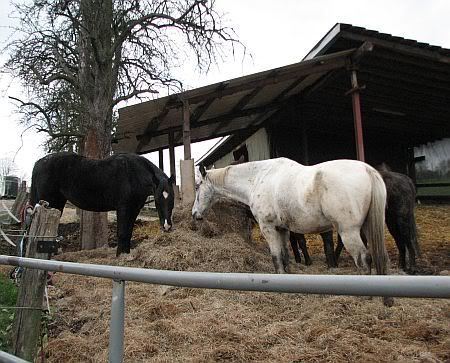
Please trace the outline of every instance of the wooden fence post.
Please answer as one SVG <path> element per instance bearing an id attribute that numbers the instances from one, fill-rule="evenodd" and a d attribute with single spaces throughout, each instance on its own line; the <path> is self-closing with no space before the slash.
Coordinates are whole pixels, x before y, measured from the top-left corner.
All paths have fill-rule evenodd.
<path id="1" fill-rule="evenodd" d="M 16 197 L 13 205 L 11 209 L 12 213 L 17 217 L 15 218 L 21 219 L 21 213 L 23 209 L 27 203 L 29 198 L 29 196 L 27 192 L 26 184 L 24 181 L 22 185 L 21 188 L 20 188 Z"/>
<path id="2" fill-rule="evenodd" d="M 47 271 L 32 269 L 24 269 L 22 276 L 16 306 L 20 308 L 16 310 L 13 332 L 13 345 L 14 355 L 29 361 L 33 361 L 37 353 L 39 340 L 41 332 L 41 323 L 44 294 L 47 276 Z M 30 230 L 26 256 L 32 258 L 49 259 L 49 253 L 37 253 L 37 241 L 42 240 L 55 240 L 57 234 L 60 215 L 60 211 L 55 209 L 48 209 L 40 206 L 34 215 Z"/>

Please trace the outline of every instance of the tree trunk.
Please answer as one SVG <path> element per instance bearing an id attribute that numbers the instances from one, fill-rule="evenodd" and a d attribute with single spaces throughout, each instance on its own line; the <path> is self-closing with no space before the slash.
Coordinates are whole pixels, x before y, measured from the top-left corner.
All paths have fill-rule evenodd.
<path id="1" fill-rule="evenodd" d="M 94 249 L 106 245 L 108 242 L 108 227 L 107 214 L 106 212 L 100 213 L 86 211 L 82 210 L 80 218 L 80 227 L 81 245 L 82 249 Z M 104 156 L 99 146 L 98 137 L 93 130 L 89 130 L 86 139 L 84 147 L 84 155 L 89 158 L 100 159 Z"/>
<path id="2" fill-rule="evenodd" d="M 79 75 L 80 85 L 83 90 L 81 100 L 83 112 L 82 119 L 86 137 L 84 141 L 83 150 L 84 156 L 94 159 L 102 159 L 109 156 L 111 147 L 112 115 L 112 104 L 116 82 L 113 78 L 112 53 L 112 1 L 82 0 L 80 5 L 83 21 L 80 39 L 80 62 Z M 97 213 L 82 211 L 80 222 L 82 249 L 93 249 L 107 244 L 108 236 L 107 213 Z"/>

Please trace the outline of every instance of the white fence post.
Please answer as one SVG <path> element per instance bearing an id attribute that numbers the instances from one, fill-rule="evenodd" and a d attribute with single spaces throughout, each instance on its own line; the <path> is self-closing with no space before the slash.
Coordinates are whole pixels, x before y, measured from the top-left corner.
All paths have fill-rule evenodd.
<path id="1" fill-rule="evenodd" d="M 123 363 L 124 347 L 124 321 L 125 315 L 124 311 L 125 309 L 125 281 L 121 280 L 113 280 L 112 298 L 109 343 L 109 363 Z"/>

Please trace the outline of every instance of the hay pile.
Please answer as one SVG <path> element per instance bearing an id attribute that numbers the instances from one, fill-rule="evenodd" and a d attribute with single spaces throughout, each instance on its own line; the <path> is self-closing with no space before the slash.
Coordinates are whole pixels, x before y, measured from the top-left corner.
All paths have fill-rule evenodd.
<path id="1" fill-rule="evenodd" d="M 348 297 L 226 291 L 179 288 L 174 289 L 127 282 L 126 296 L 125 362 L 202 362 L 221 361 L 296 362 L 391 361 L 414 362 L 441 362 L 450 360 L 450 306 L 447 300 L 397 299 L 394 308 L 385 308 L 379 299 Z M 116 259 L 112 248 L 66 253 L 57 257 L 62 260 L 150 268 L 193 271 L 240 272 L 273 272 L 271 258 L 266 245 L 255 230 L 253 241 L 248 241 L 238 233 L 241 220 L 236 209 L 229 218 L 215 209 L 201 225 L 191 222 L 190 210 L 179 210 L 175 215 L 176 230 L 171 233 L 161 233 L 156 223 L 145 224 L 135 229 L 134 237 L 142 241 L 129 255 Z M 103 362 L 107 360 L 111 291 L 111 284 L 109 280 L 56 273 L 53 286 L 50 290 L 54 321 L 49 325 L 50 339 L 46 348 L 49 362 Z M 421 240 L 426 262 L 430 248 L 441 258 L 434 269 L 441 271 L 449 268 L 448 250 L 449 246 L 450 224 L 442 225 L 442 212 L 449 214 L 450 207 L 441 207 L 431 210 L 422 206 L 418 211 L 418 222 L 421 232 Z M 307 236 L 314 265 L 308 267 L 296 266 L 291 257 L 291 269 L 293 273 L 328 273 L 325 264 L 321 240 L 315 236 Z M 348 274 L 355 272 L 351 259 L 344 253 L 341 267 L 332 272 Z M 391 239 L 388 251 L 393 252 L 395 248 Z M 436 219 L 431 223 L 429 216 L 435 214 Z M 394 268 L 396 257 L 392 255 Z"/>

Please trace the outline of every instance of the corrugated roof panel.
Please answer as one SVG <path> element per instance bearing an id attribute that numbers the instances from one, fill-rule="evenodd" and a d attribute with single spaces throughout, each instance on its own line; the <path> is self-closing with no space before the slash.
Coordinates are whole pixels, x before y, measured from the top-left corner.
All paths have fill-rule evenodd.
<path id="1" fill-rule="evenodd" d="M 326 72 L 322 73 L 319 73 L 308 76 L 297 86 L 287 93 L 284 98 L 288 98 L 294 95 L 299 93 L 304 90 L 308 87 L 312 85 L 318 80 L 326 74 Z"/>
<path id="2" fill-rule="evenodd" d="M 293 79 L 273 84 L 263 87 L 247 104 L 245 107 L 246 109 L 260 106 L 268 104 L 281 94 L 295 79 L 294 77 Z"/>
<path id="3" fill-rule="evenodd" d="M 251 89 L 231 94 L 233 95 L 226 96 L 216 99 L 204 113 L 199 120 L 201 121 L 207 119 L 225 114 L 233 110 L 233 109 L 243 97 L 250 93 L 252 91 Z"/>

